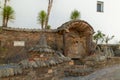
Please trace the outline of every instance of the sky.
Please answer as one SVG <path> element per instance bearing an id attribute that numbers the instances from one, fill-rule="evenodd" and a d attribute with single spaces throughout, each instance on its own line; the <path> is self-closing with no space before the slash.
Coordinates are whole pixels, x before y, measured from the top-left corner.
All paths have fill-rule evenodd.
<path id="1" fill-rule="evenodd" d="M 50 14 L 49 25 L 53 26 L 50 28 L 55 29 L 60 26 L 64 23 L 70 20 L 70 15 L 72 10 L 73 11 L 75 9 L 79 10 L 81 14 L 81 19 L 87 21 L 94 29 L 96 33 L 97 30 L 101 30 L 104 33 L 110 36 L 115 35 L 114 42 L 115 43 L 119 41 L 120 41 L 120 35 L 119 37 L 120 32 L 120 28 L 119 30 L 120 24 L 120 0 L 98 0 L 100 1 L 104 1 L 104 13 L 97 13 L 96 10 L 96 4 L 97 0 L 54 0 L 53 6 Z M 10 28 L 11 27 L 24 28 L 30 28 L 34 29 L 35 28 L 39 28 L 41 27 L 37 20 L 38 13 L 42 10 L 47 10 L 48 0 L 11 0 L 11 2 L 9 4 L 14 8 L 15 12 L 15 20 L 9 23 Z M 1 19 L 0 21 L 2 22 Z"/>

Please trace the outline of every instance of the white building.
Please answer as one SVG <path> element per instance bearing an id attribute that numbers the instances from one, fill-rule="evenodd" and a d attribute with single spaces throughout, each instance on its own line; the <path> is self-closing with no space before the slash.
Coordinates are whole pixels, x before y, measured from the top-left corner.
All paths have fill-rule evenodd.
<path id="1" fill-rule="evenodd" d="M 81 19 L 86 21 L 90 24 L 92 25 L 95 30 L 95 31 L 100 30 L 104 33 L 110 35 L 110 36 L 115 35 L 114 42 L 119 41 L 120 37 L 119 35 L 120 33 L 119 29 L 120 25 L 120 4 L 119 6 L 120 0 L 54 0 L 54 2 L 51 13 L 49 23 L 52 27 L 52 28 L 56 28 L 60 26 L 62 24 L 67 21 L 69 21 L 70 13 L 75 9 L 79 10 L 81 13 Z M 40 28 L 40 26 L 37 22 L 37 16 L 39 11 L 42 10 L 46 10 L 47 8 L 47 0 L 11 0 L 11 6 L 15 9 L 16 15 L 16 20 L 12 23 L 9 24 L 10 26 L 30 28 Z M 97 6 L 99 6 L 99 11 L 97 11 Z M 100 9 L 100 5 L 101 7 L 101 12 Z"/>

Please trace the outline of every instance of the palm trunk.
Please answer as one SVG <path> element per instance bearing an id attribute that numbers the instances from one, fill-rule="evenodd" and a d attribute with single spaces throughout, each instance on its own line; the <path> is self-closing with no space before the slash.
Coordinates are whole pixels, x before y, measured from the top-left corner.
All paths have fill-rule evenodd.
<path id="1" fill-rule="evenodd" d="M 42 30 L 44 26 L 44 22 L 42 21 L 41 26 Z"/>
<path id="2" fill-rule="evenodd" d="M 41 25 L 42 30 L 43 29 L 43 25 Z"/>
<path id="3" fill-rule="evenodd" d="M 45 24 L 45 29 L 46 29 L 48 25 L 49 17 L 52 6 L 53 0 L 49 0 L 48 5 L 47 14 Z"/>
<path id="4" fill-rule="evenodd" d="M 9 26 L 8 25 L 9 18 L 8 14 L 5 18 L 5 27 Z"/>
<path id="5" fill-rule="evenodd" d="M 8 25 L 8 18 L 5 22 L 5 27 L 9 26 Z"/>

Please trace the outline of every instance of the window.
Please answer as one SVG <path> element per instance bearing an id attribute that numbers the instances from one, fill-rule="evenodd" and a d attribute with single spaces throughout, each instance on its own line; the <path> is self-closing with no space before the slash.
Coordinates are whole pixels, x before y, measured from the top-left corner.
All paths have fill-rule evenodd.
<path id="1" fill-rule="evenodd" d="M 104 4 L 102 1 L 97 1 L 97 12 L 103 12 Z"/>

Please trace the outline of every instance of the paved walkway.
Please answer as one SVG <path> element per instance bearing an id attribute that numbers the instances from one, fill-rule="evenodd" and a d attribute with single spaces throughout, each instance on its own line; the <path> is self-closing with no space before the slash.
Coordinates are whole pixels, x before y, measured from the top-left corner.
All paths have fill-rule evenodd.
<path id="1" fill-rule="evenodd" d="M 114 65 L 114 66 L 106 68 L 96 71 L 93 73 L 87 76 L 83 77 L 69 77 L 62 79 L 65 80 L 120 80 L 120 65 Z"/>

